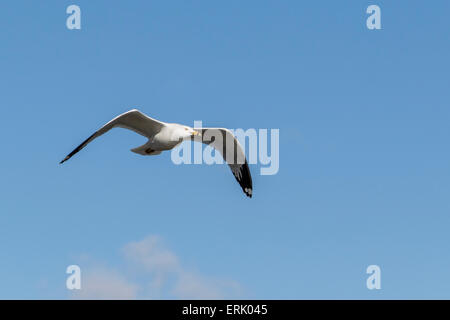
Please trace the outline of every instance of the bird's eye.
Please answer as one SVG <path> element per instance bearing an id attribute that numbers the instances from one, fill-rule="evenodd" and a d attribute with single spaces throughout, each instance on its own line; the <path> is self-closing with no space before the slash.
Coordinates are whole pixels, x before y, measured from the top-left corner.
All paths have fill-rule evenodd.
<path id="1" fill-rule="evenodd" d="M 187 127 L 186 129 L 185 127 L 185 131 L 188 131 Z"/>

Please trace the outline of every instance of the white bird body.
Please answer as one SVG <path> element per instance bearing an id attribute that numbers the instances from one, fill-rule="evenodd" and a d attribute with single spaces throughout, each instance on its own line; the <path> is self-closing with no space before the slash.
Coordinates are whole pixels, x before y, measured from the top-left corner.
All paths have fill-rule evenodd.
<path id="1" fill-rule="evenodd" d="M 193 129 L 188 127 L 185 131 L 186 127 L 178 124 L 165 124 L 160 131 L 152 136 L 148 137 L 149 139 L 147 143 L 142 146 L 132 149 L 133 152 L 144 155 L 154 155 L 159 154 L 163 151 L 170 150 L 172 149 L 182 142 L 186 138 L 190 138 L 192 134 Z M 185 135 L 186 130 L 190 134 Z"/>
<path id="2" fill-rule="evenodd" d="M 208 144 L 220 152 L 229 166 L 236 179 L 239 183 L 247 196 L 252 197 L 252 180 L 244 152 L 238 141 L 228 129 L 222 128 L 207 128 L 195 129 L 184 125 L 173 123 L 165 123 L 149 117 L 137 110 L 133 109 L 120 115 L 109 122 L 93 134 L 76 148 L 67 156 L 60 163 L 67 161 L 75 154 L 96 138 L 116 127 L 126 128 L 135 132 L 148 138 L 148 141 L 143 145 L 130 150 L 133 152 L 143 155 L 157 155 L 164 151 L 172 149 L 185 140 L 191 140 Z"/>

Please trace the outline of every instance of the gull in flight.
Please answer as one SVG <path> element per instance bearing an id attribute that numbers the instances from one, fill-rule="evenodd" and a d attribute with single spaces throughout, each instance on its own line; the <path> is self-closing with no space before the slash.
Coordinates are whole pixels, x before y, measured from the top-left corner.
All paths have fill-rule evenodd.
<path id="1" fill-rule="evenodd" d="M 252 198 L 252 180 L 247 161 L 243 150 L 240 144 L 229 129 L 221 128 L 202 128 L 198 129 L 179 124 L 171 123 L 165 123 L 151 118 L 137 110 L 133 109 L 118 116 L 107 123 L 83 142 L 63 159 L 60 163 L 61 164 L 68 160 L 75 154 L 96 138 L 114 128 L 119 127 L 131 130 L 149 139 L 144 145 L 131 149 L 131 151 L 144 156 L 157 155 L 167 150 L 171 150 L 185 140 L 191 140 L 204 143 L 219 151 L 222 156 L 229 166 L 234 176 L 244 192 L 248 197 Z"/>

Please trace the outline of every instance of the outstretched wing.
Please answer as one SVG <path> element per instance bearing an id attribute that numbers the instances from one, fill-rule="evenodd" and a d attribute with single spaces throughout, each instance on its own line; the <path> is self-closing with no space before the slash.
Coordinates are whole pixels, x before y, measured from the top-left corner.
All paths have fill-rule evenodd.
<path id="1" fill-rule="evenodd" d="M 201 136 L 193 136 L 194 141 L 205 143 L 220 152 L 222 156 L 229 166 L 233 174 L 244 192 L 248 197 L 252 197 L 252 179 L 244 151 L 240 144 L 231 131 L 225 128 L 202 128 L 198 129 L 193 129 L 202 132 Z"/>
<path id="2" fill-rule="evenodd" d="M 161 130 L 161 128 L 165 126 L 165 123 L 156 120 L 149 117 L 137 110 L 133 109 L 122 114 L 110 121 L 97 131 L 88 138 L 76 148 L 61 161 L 60 164 L 68 160 L 75 154 L 85 147 L 85 146 L 96 138 L 102 135 L 107 132 L 113 128 L 118 127 L 124 128 L 135 131 L 135 132 L 148 138 L 152 137 Z"/>

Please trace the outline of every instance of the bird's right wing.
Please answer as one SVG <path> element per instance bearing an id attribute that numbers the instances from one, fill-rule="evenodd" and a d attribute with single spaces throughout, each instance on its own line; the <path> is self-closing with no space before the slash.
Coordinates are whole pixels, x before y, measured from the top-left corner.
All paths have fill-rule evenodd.
<path id="1" fill-rule="evenodd" d="M 206 144 L 220 152 L 220 153 L 230 168 L 237 181 L 246 195 L 251 198 L 252 196 L 252 179 L 247 161 L 245 156 L 245 152 L 239 142 L 230 130 L 223 128 L 206 128 L 196 129 L 195 130 L 200 131 L 201 135 L 194 136 L 192 140 Z"/>
<path id="2" fill-rule="evenodd" d="M 107 132 L 113 128 L 118 127 L 125 128 L 133 131 L 148 138 L 152 137 L 161 130 L 161 128 L 165 126 L 165 123 L 156 120 L 149 117 L 137 110 L 133 109 L 122 114 L 110 121 L 97 131 L 88 138 L 82 143 L 63 159 L 60 163 L 62 163 L 68 160 L 75 154 L 85 147 L 85 146 L 96 138 L 102 135 Z"/>

